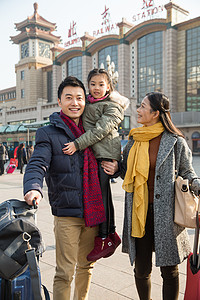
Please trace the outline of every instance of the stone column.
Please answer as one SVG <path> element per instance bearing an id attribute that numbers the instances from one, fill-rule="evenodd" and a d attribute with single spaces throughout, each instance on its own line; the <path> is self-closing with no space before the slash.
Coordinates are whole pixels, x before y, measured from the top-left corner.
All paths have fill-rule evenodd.
<path id="1" fill-rule="evenodd" d="M 53 75 L 52 73 L 52 78 L 53 94 L 53 102 L 57 102 L 57 93 L 58 87 L 60 84 L 62 80 L 62 72 L 60 64 L 57 64 L 55 61 L 52 68 Z"/>
<path id="2" fill-rule="evenodd" d="M 6 116 L 7 108 L 5 105 L 6 104 L 3 104 L 2 109 L 2 125 L 7 125 L 7 120 Z"/>
<path id="3" fill-rule="evenodd" d="M 130 97 L 130 56 L 129 51 L 130 53 L 129 46 L 130 45 L 123 43 L 121 43 L 118 47 L 118 70 L 119 76 L 118 87 L 118 91 L 125 96 Z"/>
<path id="4" fill-rule="evenodd" d="M 87 92 L 87 85 L 88 87 L 87 80 L 88 74 L 92 69 L 92 58 L 89 54 L 88 56 L 85 52 L 85 55 L 82 56 L 82 81 L 84 84 Z"/>
<path id="5" fill-rule="evenodd" d="M 42 121 L 43 121 L 42 118 L 42 105 L 44 105 L 49 101 L 46 99 L 38 98 L 37 105 L 37 122 Z"/>
<path id="6" fill-rule="evenodd" d="M 186 50 L 185 52 L 186 46 L 186 36 L 185 38 L 186 33 L 184 29 L 183 31 L 178 31 L 178 37 L 177 41 L 178 47 L 177 51 L 178 55 L 177 62 L 177 112 L 182 112 L 186 110 L 186 103 L 185 99 L 186 91 L 186 63 L 185 65 L 186 57 Z"/>
<path id="7" fill-rule="evenodd" d="M 177 30 L 173 28 L 169 28 L 166 33 L 165 36 L 165 44 L 164 49 L 165 47 L 164 58 L 164 68 L 163 72 L 165 75 L 165 88 L 164 92 L 169 98 L 170 102 L 171 112 L 173 112 L 177 111 Z"/>

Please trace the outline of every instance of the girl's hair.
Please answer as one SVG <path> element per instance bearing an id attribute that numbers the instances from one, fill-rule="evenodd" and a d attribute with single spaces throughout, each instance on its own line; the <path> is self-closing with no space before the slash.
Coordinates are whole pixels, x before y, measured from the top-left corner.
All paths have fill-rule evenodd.
<path id="1" fill-rule="evenodd" d="M 170 111 L 169 106 L 169 100 L 167 96 L 162 93 L 158 92 L 150 92 L 152 93 L 147 93 L 146 96 L 148 99 L 150 103 L 150 105 L 153 111 L 160 111 L 159 118 L 162 123 L 164 127 L 167 131 L 175 134 L 179 136 L 184 137 L 180 130 L 174 125 L 171 119 Z"/>
<path id="2" fill-rule="evenodd" d="M 108 83 L 110 86 L 110 90 L 108 92 L 109 95 L 114 89 L 112 82 L 112 80 L 107 70 L 103 69 L 99 68 L 101 69 L 96 68 L 94 69 L 89 72 L 87 80 L 89 86 L 89 82 L 91 81 L 92 77 L 96 76 L 97 75 L 103 75 L 106 79 Z"/>

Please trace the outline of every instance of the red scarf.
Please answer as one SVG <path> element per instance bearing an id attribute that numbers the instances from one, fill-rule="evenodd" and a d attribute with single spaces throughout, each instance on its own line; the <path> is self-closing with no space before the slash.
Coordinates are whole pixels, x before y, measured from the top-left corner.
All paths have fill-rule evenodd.
<path id="1" fill-rule="evenodd" d="M 98 175 L 98 168 L 96 160 L 91 148 L 87 147 L 84 151 L 84 155 L 83 178 L 83 194 L 84 210 L 84 214 L 85 226 L 87 227 L 91 226 L 95 226 L 106 221 L 105 212 L 103 203 L 101 190 Z M 77 138 L 85 132 L 82 123 L 82 119 L 80 118 L 78 126 L 67 116 L 61 110 L 60 115 L 61 118 L 71 131 L 73 135 Z"/>
<path id="2" fill-rule="evenodd" d="M 93 103 L 103 100 L 109 96 L 107 93 L 104 97 L 97 99 L 95 98 L 89 94 L 87 98 L 87 100 L 91 103 Z"/>

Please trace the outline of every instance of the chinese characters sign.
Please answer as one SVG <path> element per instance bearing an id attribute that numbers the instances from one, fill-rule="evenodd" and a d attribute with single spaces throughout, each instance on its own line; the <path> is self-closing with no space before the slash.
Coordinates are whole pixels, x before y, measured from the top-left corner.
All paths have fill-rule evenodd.
<path id="1" fill-rule="evenodd" d="M 77 45 L 79 42 L 80 44 L 80 37 L 77 36 L 76 27 L 76 22 L 72 21 L 72 23 L 70 23 L 70 28 L 68 30 L 68 41 L 64 43 L 64 46 L 67 47 L 74 45 L 78 46 Z"/>
<path id="2" fill-rule="evenodd" d="M 155 6 L 154 1 L 155 0 L 142 0 L 142 5 L 141 12 L 137 14 L 133 15 L 132 20 L 133 22 L 140 21 L 145 21 L 152 18 L 157 17 L 156 15 L 163 12 L 164 8 L 164 6 L 163 5 Z"/>
<path id="3" fill-rule="evenodd" d="M 101 15 L 102 17 L 101 28 L 98 29 L 93 31 L 93 36 L 96 37 L 100 35 L 107 34 L 115 33 L 116 28 L 116 24 L 113 24 L 111 20 L 109 9 L 105 5 L 105 8 L 102 14 Z"/>

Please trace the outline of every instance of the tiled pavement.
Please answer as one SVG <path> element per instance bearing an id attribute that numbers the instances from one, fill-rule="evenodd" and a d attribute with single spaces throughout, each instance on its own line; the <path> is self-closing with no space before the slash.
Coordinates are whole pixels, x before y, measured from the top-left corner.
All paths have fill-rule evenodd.
<path id="1" fill-rule="evenodd" d="M 119 246 L 114 255 L 106 259 L 101 259 L 95 264 L 89 296 L 89 300 L 123 300 L 127 299 L 138 300 L 138 298 L 133 277 L 133 269 L 130 265 L 128 255 L 121 253 L 121 246 Z M 41 231 L 46 245 L 46 250 L 43 256 L 40 260 L 41 275 L 43 284 L 45 284 L 49 291 L 52 299 L 52 287 L 55 265 L 55 246 L 53 230 L 53 219 L 48 202 L 46 185 L 44 187 L 44 198 L 40 204 L 37 219 L 37 224 Z M 12 174 L 6 174 L 0 177 L 0 202 L 12 198 L 23 199 L 23 192 L 22 185 L 23 175 L 17 170 Z M 114 201 L 117 227 L 117 231 L 121 236 L 123 223 L 124 197 L 124 192 L 121 187 L 122 183 L 122 180 L 118 178 L 116 183 L 112 184 L 113 197 Z M 161 283 L 160 270 L 154 266 L 152 274 L 152 300 L 161 300 Z M 180 278 L 180 291 L 179 300 L 183 300 L 186 278 L 186 261 L 179 266 Z M 200 175 L 200 157 L 193 157 L 193 163 L 197 174 Z M 194 231 L 190 229 L 188 230 L 192 243 Z"/>

